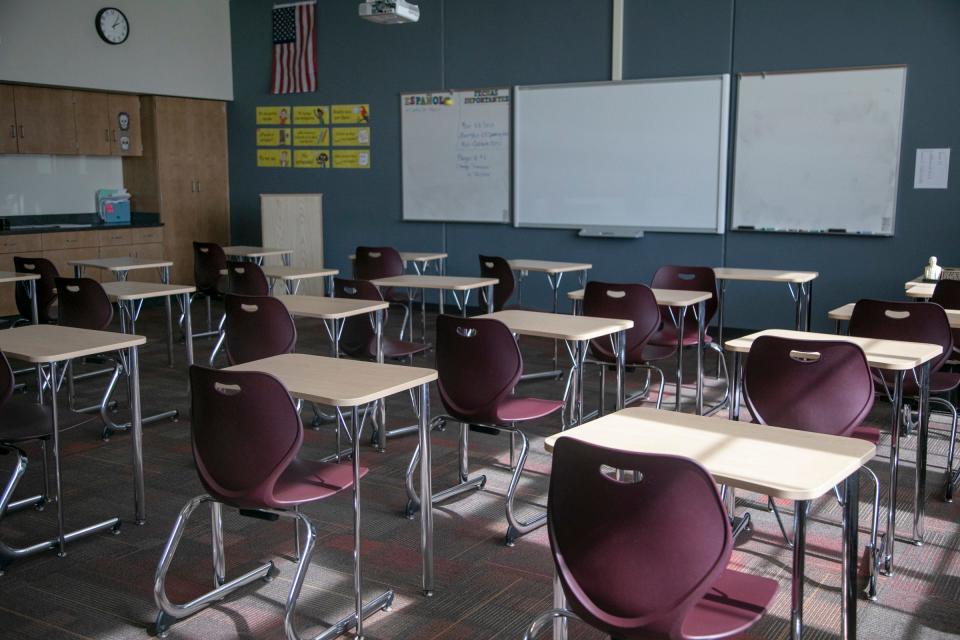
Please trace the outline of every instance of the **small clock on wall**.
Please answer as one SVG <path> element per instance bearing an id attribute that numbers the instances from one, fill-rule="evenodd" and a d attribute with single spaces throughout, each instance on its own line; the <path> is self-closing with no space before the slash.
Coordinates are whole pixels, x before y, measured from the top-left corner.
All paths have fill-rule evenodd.
<path id="1" fill-rule="evenodd" d="M 95 23 L 96 30 L 101 39 L 105 42 L 112 45 L 117 45 L 121 44 L 127 40 L 129 33 L 129 21 L 123 12 L 116 8 L 111 7 L 107 7 L 102 9 L 96 14 Z"/>

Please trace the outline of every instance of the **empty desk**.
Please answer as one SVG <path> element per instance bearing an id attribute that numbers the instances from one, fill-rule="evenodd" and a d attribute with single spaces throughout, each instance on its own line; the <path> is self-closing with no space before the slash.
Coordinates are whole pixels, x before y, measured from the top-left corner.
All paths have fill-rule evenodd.
<path id="1" fill-rule="evenodd" d="M 268 265 L 261 268 L 270 283 L 271 291 L 277 281 L 283 282 L 285 293 L 289 295 L 296 295 L 300 289 L 300 284 L 303 279 L 320 278 L 326 278 L 326 295 L 333 296 L 333 277 L 339 274 L 339 270 L 330 268 L 315 268 Z"/>
<path id="2" fill-rule="evenodd" d="M 33 324 L 37 324 L 38 320 L 38 313 L 36 297 L 36 281 L 40 279 L 40 275 L 33 273 L 24 273 L 0 271 L 0 284 L 5 283 L 16 283 L 16 286 L 20 286 L 20 283 L 24 283 L 28 289 L 28 294 L 31 301 L 31 320 Z"/>
<path id="3" fill-rule="evenodd" d="M 228 259 L 235 259 L 252 261 L 261 266 L 265 257 L 280 256 L 284 266 L 291 266 L 291 258 L 293 251 L 289 249 L 274 248 L 250 246 L 236 245 L 223 247 L 223 250 Z"/>

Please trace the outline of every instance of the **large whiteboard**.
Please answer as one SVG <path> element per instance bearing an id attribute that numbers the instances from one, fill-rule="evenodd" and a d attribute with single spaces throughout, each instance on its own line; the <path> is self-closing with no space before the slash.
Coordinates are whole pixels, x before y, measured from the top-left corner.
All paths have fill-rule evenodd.
<path id="1" fill-rule="evenodd" d="M 431 93 L 401 94 L 403 202 L 403 220 L 416 220 L 506 223 L 510 221 L 510 89 L 492 88 Z"/>
<path id="2" fill-rule="evenodd" d="M 515 92 L 514 193 L 515 225 L 524 226 L 581 228 L 588 227 L 625 227 L 665 231 L 722 232 L 725 224 L 728 136 L 729 75 L 632 81 L 517 87 Z"/>
<path id="3" fill-rule="evenodd" d="M 895 219 L 906 74 L 905 66 L 875 68 L 742 75 L 739 80 L 734 173 L 732 226 L 781 231 L 841 232 L 893 235 Z"/>

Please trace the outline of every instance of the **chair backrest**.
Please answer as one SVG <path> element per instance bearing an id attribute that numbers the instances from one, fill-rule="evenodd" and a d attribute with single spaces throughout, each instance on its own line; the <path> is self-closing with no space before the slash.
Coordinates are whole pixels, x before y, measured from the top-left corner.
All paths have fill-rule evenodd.
<path id="1" fill-rule="evenodd" d="M 848 436 L 866 417 L 874 404 L 874 382 L 865 354 L 859 346 L 848 342 L 824 340 L 799 340 L 762 335 L 752 344 L 743 374 L 743 383 L 746 402 L 755 420 L 768 425 L 843 436 Z"/>
<path id="2" fill-rule="evenodd" d="M 38 257 L 28 257 L 14 256 L 15 271 L 19 273 L 28 273 L 40 275 L 40 279 L 36 281 L 38 323 L 49 323 L 53 321 L 51 311 L 53 304 L 57 298 L 55 280 L 59 274 L 54 264 L 49 259 Z M 15 299 L 19 315 L 32 321 L 32 306 L 26 286 L 17 286 L 15 293 Z"/>
<path id="3" fill-rule="evenodd" d="M 294 322 L 285 306 L 279 299 L 269 296 L 244 296 L 229 294 L 225 296 L 225 325 L 227 356 L 231 365 L 244 363 L 269 357 L 293 352 L 296 346 L 297 334 Z"/>
<path id="4" fill-rule="evenodd" d="M 270 296 L 270 286 L 268 280 L 260 266 L 252 262 L 229 262 L 227 266 L 227 284 L 226 293 L 245 296 Z"/>
<path id="5" fill-rule="evenodd" d="M 107 330 L 113 318 L 113 306 L 102 286 L 99 282 L 90 278 L 69 278 L 57 277 L 55 283 L 58 293 L 58 302 L 59 306 L 58 319 L 60 325 L 95 330 Z"/>
<path id="6" fill-rule="evenodd" d="M 704 326 L 708 326 L 717 309 L 717 289 L 715 273 L 711 267 L 685 266 L 667 265 L 659 268 L 655 273 L 651 284 L 651 288 L 699 291 L 709 292 L 713 294 L 711 298 L 704 303 L 705 315 Z M 685 318 L 685 330 L 689 330 L 693 325 L 689 323 L 689 318 Z M 688 310 L 688 316 L 693 316 L 694 310 L 691 306 Z"/>
<path id="7" fill-rule="evenodd" d="M 358 280 L 370 280 L 401 275 L 405 272 L 403 261 L 398 251 L 391 247 L 377 247 L 357 246 L 353 267 L 354 278 Z"/>
<path id="8" fill-rule="evenodd" d="M 480 271 L 480 276 L 486 278 L 497 278 L 499 283 L 493 286 L 494 311 L 499 311 L 507 304 L 515 289 L 515 276 L 507 260 L 503 257 L 479 255 Z"/>
<path id="9" fill-rule="evenodd" d="M 947 309 L 960 309 L 960 280 L 940 280 L 935 286 L 930 302 L 936 303 Z"/>
<path id="10" fill-rule="evenodd" d="M 367 357 L 371 352 L 376 336 L 374 327 L 368 315 L 360 315 L 344 319 L 340 339 L 340 350 L 349 355 L 357 357 Z M 377 287 L 367 280 L 358 280 L 334 278 L 335 297 L 339 298 L 345 298 L 361 300 L 382 301 L 383 297 Z"/>
<path id="11" fill-rule="evenodd" d="M 556 569 L 570 607 L 582 620 L 614 637 L 677 638 L 686 615 L 726 568 L 732 551 L 732 531 L 712 477 L 694 460 L 671 456 L 628 452 L 600 447 L 571 438 L 559 438 L 554 449 L 548 501 L 549 536 Z M 609 468 L 628 471 L 621 482 L 612 475 Z"/>
<path id="12" fill-rule="evenodd" d="M 223 293 L 224 272 L 227 264 L 226 256 L 220 244 L 205 242 L 195 242 L 193 243 L 194 253 L 194 272 L 195 284 L 199 293 L 213 295 Z"/>
<path id="13" fill-rule="evenodd" d="M 849 322 L 849 332 L 852 336 L 937 344 L 942 346 L 944 352 L 931 362 L 931 370 L 935 371 L 942 367 L 951 354 L 953 346 L 953 336 L 946 313 L 941 305 L 931 302 L 908 302 L 862 299 L 856 303 Z"/>
<path id="14" fill-rule="evenodd" d="M 583 315 L 588 316 L 633 320 L 634 327 L 626 332 L 626 363 L 637 363 L 642 361 L 641 351 L 652 334 L 658 330 L 661 320 L 660 312 L 653 291 L 644 284 L 617 284 L 591 281 L 586 284 L 583 301 Z M 591 341 L 590 347 L 595 356 L 607 361 L 612 360 L 614 356 L 610 338 L 605 337 Z"/>
<path id="15" fill-rule="evenodd" d="M 201 482 L 212 497 L 227 504 L 242 508 L 282 508 L 274 499 L 274 487 L 278 479 L 300 450 L 303 438 L 303 427 L 294 403 L 286 389 L 279 380 L 266 373 L 217 370 L 195 365 L 190 367 L 191 403 L 191 436 L 194 459 Z"/>
<path id="16" fill-rule="evenodd" d="M 469 422 L 497 424 L 496 410 L 501 401 L 512 393 L 522 374 L 522 358 L 516 341 L 506 325 L 496 319 L 464 318 L 441 314 L 437 319 L 436 332 L 436 366 L 438 373 L 438 391 L 448 413 L 454 418 Z"/>

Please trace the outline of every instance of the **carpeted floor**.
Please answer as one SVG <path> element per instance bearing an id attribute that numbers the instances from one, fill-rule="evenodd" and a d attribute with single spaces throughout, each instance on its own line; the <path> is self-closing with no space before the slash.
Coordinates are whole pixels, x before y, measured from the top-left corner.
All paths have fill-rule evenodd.
<path id="1" fill-rule="evenodd" d="M 129 435 L 118 434 L 104 444 L 98 422 L 64 436 L 64 499 L 67 527 L 77 527 L 116 513 L 125 521 L 120 536 L 106 534 L 69 544 L 65 559 L 50 553 L 13 565 L 0 579 L 0 638 L 145 638 L 156 614 L 151 587 L 160 552 L 179 510 L 190 497 L 201 493 L 190 454 L 188 403 L 182 344 L 176 351 L 176 368 L 167 368 L 160 309 L 146 309 L 139 328 L 151 340 L 141 354 L 144 414 L 174 407 L 184 412 L 179 422 L 161 422 L 144 427 L 148 520 L 142 527 L 133 525 Z M 392 611 L 374 614 L 364 630 L 370 639 L 458 640 L 521 637 L 526 624 L 550 606 L 552 566 L 544 527 L 520 539 L 514 548 L 504 547 L 503 498 L 509 478 L 507 436 L 471 435 L 471 471 L 488 475 L 487 488 L 436 507 L 436 594 L 430 599 L 420 595 L 419 524 L 400 515 L 405 503 L 402 476 L 416 441 L 415 435 L 390 440 L 385 454 L 364 447 L 361 462 L 371 468 L 361 487 L 365 593 L 372 595 L 392 586 L 397 594 Z M 898 544 L 895 576 L 881 579 L 878 602 L 859 601 L 860 638 L 960 638 L 960 502 L 946 505 L 940 498 L 947 440 L 940 424 L 931 435 L 927 535 L 923 547 Z M 270 558 L 278 562 L 280 576 L 270 583 L 260 583 L 172 628 L 169 638 L 283 638 L 282 608 L 293 572 L 293 532 L 290 523 L 251 520 L 225 510 L 224 523 L 228 576 L 235 576 Z M 300 600 L 297 621 L 303 637 L 311 637 L 352 609 L 351 502 L 348 492 L 307 509 L 318 530 L 318 547 Z M 805 617 L 809 639 L 839 637 L 840 508 L 827 496 L 813 504 L 808 540 Z M 732 558 L 734 567 L 777 579 L 782 587 L 770 612 L 744 638 L 788 638 L 790 555 L 762 496 L 740 493 L 738 506 L 752 511 L 754 531 L 740 540 Z M 168 581 L 171 596 L 182 602 L 212 587 L 208 514 L 198 511 L 185 535 Z M 556 415 L 530 425 L 531 453 L 520 490 L 528 511 L 544 506 L 551 458 L 542 449 L 542 438 L 560 429 Z M 55 532 L 55 512 L 51 505 L 44 512 L 24 511 L 6 516 L 0 524 L 3 541 L 19 545 Z M 456 429 L 434 433 L 434 487 L 445 487 L 456 478 Z M 328 345 L 320 323 L 299 320 L 299 351 L 327 355 Z M 547 369 L 554 349 L 549 341 L 521 340 L 527 371 Z M 911 505 L 914 439 L 904 440 L 899 504 Z M 334 450 L 331 427 L 307 433 L 303 455 L 320 457 Z M 563 391 L 563 381 L 522 382 L 520 393 L 556 399 Z M 406 395 L 390 400 L 387 415 L 394 426 L 414 421 Z M 40 486 L 39 451 L 30 448 L 31 465 L 17 495 L 23 496 Z M 861 545 L 866 541 L 870 515 L 868 484 L 861 490 Z M 105 383 L 103 378 L 79 384 L 81 400 L 92 401 Z M 883 442 L 872 468 L 886 479 L 888 441 Z M 879 400 L 871 420 L 887 426 L 890 405 Z M 587 404 L 596 406 L 598 385 L 595 372 L 588 375 Z M 573 622 L 570 638 L 600 638 L 599 634 Z M 213 341 L 197 340 L 197 361 L 204 362 Z M 722 395 L 722 384 L 708 378 L 709 399 Z M 899 513 L 900 532 L 907 532 L 913 515 L 907 511 Z M 0 470 L 5 478 L 12 461 L 3 455 Z M 432 353 L 417 362 L 429 367 Z M 441 407 L 435 392 L 432 401 L 435 412 Z M 692 384 L 684 394 L 692 400 Z M 670 385 L 664 398 L 673 399 Z"/>

